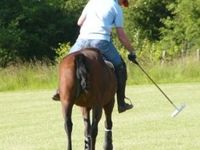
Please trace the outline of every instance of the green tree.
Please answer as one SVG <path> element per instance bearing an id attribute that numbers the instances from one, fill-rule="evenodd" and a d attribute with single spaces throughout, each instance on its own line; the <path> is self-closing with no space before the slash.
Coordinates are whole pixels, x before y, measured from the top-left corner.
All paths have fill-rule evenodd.
<path id="1" fill-rule="evenodd" d="M 153 42 L 159 40 L 161 35 L 160 30 L 161 27 L 164 27 L 162 20 L 164 18 L 171 16 L 171 12 L 168 10 L 166 6 L 170 3 L 170 0 L 168 1 L 162 0 L 137 0 L 134 2 L 132 2 L 128 10 L 125 11 L 126 19 L 126 27 L 130 32 L 131 30 L 131 34 L 137 36 L 136 38 L 144 40 L 145 39 L 149 40 Z"/>
<path id="2" fill-rule="evenodd" d="M 21 38 L 24 32 L 18 28 L 19 21 L 21 16 L 22 8 L 18 0 L 3 0 L 1 1 L 0 2 L 0 45 L 0 66 L 2 66 L 4 67 L 9 63 L 14 60 L 16 60 L 17 50 L 23 42 L 22 42 Z"/>
<path id="3" fill-rule="evenodd" d="M 172 47 L 178 47 L 179 50 L 175 51 L 178 53 L 183 49 L 183 50 L 192 49 L 199 47 L 200 43 L 200 30 L 199 32 L 200 24 L 200 7 L 199 9 L 200 4 L 200 0 L 192 0 L 194 1 L 186 0 L 176 0 L 173 4 L 169 5 L 169 10 L 173 11 L 173 17 L 169 17 L 163 21 L 166 27 L 162 29 L 163 37 L 161 42 L 166 43 Z"/>
<path id="4" fill-rule="evenodd" d="M 0 3 L 0 56 L 0 66 L 5 66 L 10 62 L 15 62 L 17 58 L 23 61 L 41 60 L 43 61 L 48 59 L 50 62 L 54 62 L 56 58 L 55 48 L 58 47 L 58 44 L 66 41 L 73 43 L 75 40 L 79 31 L 77 25 L 76 26 L 77 19 L 86 1 L 84 0 L 77 1 L 73 0 L 27 0 L 1 0 Z"/>

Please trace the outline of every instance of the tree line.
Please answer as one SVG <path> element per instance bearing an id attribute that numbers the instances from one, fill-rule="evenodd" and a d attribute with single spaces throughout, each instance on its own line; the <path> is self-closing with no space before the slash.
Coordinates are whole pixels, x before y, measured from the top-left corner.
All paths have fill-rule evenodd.
<path id="1" fill-rule="evenodd" d="M 58 43 L 74 43 L 79 31 L 79 28 L 76 24 L 78 18 L 84 6 L 88 0 L 11 0 L 0 0 L 0 66 L 5 67 L 18 61 L 22 62 L 39 61 L 51 63 L 55 63 L 58 54 L 56 51 L 60 44 Z M 129 8 L 123 10 L 125 18 L 125 29 L 129 36 L 131 41 L 138 51 L 137 52 L 140 57 L 157 60 L 160 59 L 162 51 L 165 50 L 169 58 L 179 57 L 180 51 L 183 50 L 191 52 L 199 47 L 200 41 L 200 0 L 135 0 L 133 1 L 129 0 L 130 3 Z M 120 50 L 123 49 L 116 38 L 115 33 L 113 33 L 113 39 L 115 43 Z"/>

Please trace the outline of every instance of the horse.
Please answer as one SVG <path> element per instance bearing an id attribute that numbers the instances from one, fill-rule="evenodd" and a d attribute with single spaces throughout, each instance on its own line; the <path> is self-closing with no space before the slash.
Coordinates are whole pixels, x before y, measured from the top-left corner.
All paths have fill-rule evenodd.
<path id="1" fill-rule="evenodd" d="M 59 89 L 60 99 L 62 107 L 62 111 L 64 119 L 64 125 L 65 131 L 67 135 L 67 149 L 72 150 L 72 144 L 71 135 L 73 126 L 71 114 L 74 105 L 80 106 L 84 123 L 84 133 L 85 139 L 84 144 L 85 150 L 95 150 L 96 139 L 98 132 L 98 124 L 101 118 L 103 109 L 105 116 L 105 129 L 104 146 L 103 146 L 105 150 L 113 150 L 112 137 L 112 113 L 115 101 L 114 97 L 117 89 L 117 82 L 113 67 L 108 66 L 105 62 L 101 54 L 98 49 L 92 48 L 86 48 L 76 52 L 72 53 L 68 55 L 63 58 L 59 65 Z M 92 116 L 90 119 L 90 113 L 92 110 Z"/>

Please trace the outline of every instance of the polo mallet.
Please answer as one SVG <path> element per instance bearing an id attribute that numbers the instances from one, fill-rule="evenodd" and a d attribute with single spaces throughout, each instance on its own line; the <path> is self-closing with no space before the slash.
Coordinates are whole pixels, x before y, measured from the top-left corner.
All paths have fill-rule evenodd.
<path id="1" fill-rule="evenodd" d="M 175 109 L 175 110 L 172 114 L 171 116 L 174 117 L 178 115 L 185 107 L 185 104 L 183 104 L 179 107 L 176 106 L 164 92 L 155 82 L 147 73 L 136 60 L 134 62 L 144 73 L 152 82 L 159 90 L 165 97 L 172 105 Z"/>

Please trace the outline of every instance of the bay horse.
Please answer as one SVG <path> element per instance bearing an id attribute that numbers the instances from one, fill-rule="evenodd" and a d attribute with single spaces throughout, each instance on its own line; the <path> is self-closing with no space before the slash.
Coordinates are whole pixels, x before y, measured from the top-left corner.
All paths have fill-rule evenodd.
<path id="1" fill-rule="evenodd" d="M 59 66 L 59 91 L 63 114 L 65 131 L 67 135 L 67 149 L 72 150 L 72 142 L 71 137 L 72 129 L 73 125 L 71 116 L 72 114 L 73 105 L 81 106 L 81 110 L 85 127 L 84 131 L 85 141 L 84 145 L 86 150 L 95 150 L 96 139 L 98 132 L 98 124 L 101 118 L 102 114 L 102 110 L 104 110 L 105 116 L 105 129 L 104 150 L 113 150 L 112 137 L 112 113 L 114 105 L 114 97 L 117 87 L 117 82 L 114 71 L 114 68 L 109 67 L 104 61 L 102 56 L 98 50 L 94 48 L 87 48 L 76 52 L 72 53 L 64 57 Z M 90 120 L 90 112 L 92 109 L 92 117 Z"/>

